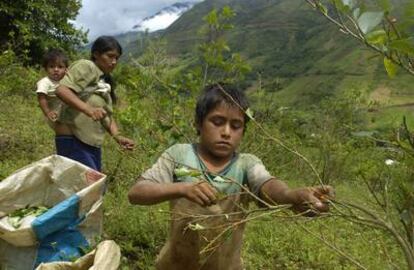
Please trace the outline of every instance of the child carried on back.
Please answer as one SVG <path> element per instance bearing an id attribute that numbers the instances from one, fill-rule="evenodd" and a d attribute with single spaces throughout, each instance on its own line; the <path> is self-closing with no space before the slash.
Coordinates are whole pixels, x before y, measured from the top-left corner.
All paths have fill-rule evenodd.
<path id="1" fill-rule="evenodd" d="M 52 49 L 47 51 L 43 57 L 42 65 L 48 75 L 37 82 L 37 87 L 36 91 L 38 98 L 39 105 L 43 113 L 47 119 L 50 127 L 56 132 L 56 126 L 58 125 L 56 122 L 58 119 L 62 104 L 60 100 L 56 95 L 56 90 L 59 85 L 59 81 L 63 78 L 66 73 L 68 66 L 68 58 L 61 50 L 57 49 Z"/>

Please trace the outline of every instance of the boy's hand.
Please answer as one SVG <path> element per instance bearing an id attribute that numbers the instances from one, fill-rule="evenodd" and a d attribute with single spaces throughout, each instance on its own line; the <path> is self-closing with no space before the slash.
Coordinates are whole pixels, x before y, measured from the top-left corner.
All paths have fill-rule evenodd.
<path id="1" fill-rule="evenodd" d="M 57 121 L 58 115 L 56 111 L 49 111 L 47 114 L 47 118 L 51 121 L 53 122 Z"/>
<path id="2" fill-rule="evenodd" d="M 327 186 L 322 186 L 310 187 L 294 189 L 291 191 L 291 195 L 294 199 L 293 210 L 297 212 L 306 212 L 305 215 L 310 216 L 314 216 L 320 213 L 327 212 L 329 211 L 329 200 L 333 199 L 335 195 L 334 196 L 334 191 L 333 187 L 325 185 Z"/>
<path id="3" fill-rule="evenodd" d="M 117 135 L 113 137 L 116 141 L 123 149 L 128 150 L 133 150 L 135 145 L 134 141 L 128 138 L 118 135 Z"/>
<path id="4" fill-rule="evenodd" d="M 190 183 L 185 183 L 186 185 L 184 189 L 184 197 L 191 201 L 196 203 L 202 206 L 211 206 L 211 205 L 216 203 L 217 197 L 216 199 L 217 190 L 207 182 L 203 181 L 204 182 Z"/>

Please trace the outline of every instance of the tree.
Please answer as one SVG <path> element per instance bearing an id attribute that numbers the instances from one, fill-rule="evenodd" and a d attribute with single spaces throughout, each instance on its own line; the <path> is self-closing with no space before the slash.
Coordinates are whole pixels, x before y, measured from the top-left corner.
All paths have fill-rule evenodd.
<path id="1" fill-rule="evenodd" d="M 414 44 L 413 40 L 414 36 L 412 32 L 414 25 L 414 1 L 394 1 L 397 5 L 398 9 L 394 8 L 391 0 L 359 1 L 361 0 L 306 0 L 308 3 L 331 22 L 337 26 L 341 32 L 353 38 L 358 40 L 375 52 L 383 57 L 385 69 L 390 77 L 395 76 L 398 66 L 414 76 Z"/>
<path id="2" fill-rule="evenodd" d="M 224 6 L 219 12 L 215 8 L 207 14 L 203 19 L 205 23 L 200 31 L 201 34 L 205 41 L 199 45 L 199 58 L 203 71 L 203 86 L 210 83 L 217 82 L 238 82 L 244 78 L 244 75 L 251 71 L 251 67 L 242 58 L 239 53 L 233 53 L 227 43 L 226 33 L 234 27 L 230 22 L 232 18 L 237 14 L 228 6 Z"/>
<path id="3" fill-rule="evenodd" d="M 38 63 L 45 49 L 52 47 L 59 47 L 70 53 L 79 45 L 86 42 L 86 34 L 81 30 L 76 30 L 71 20 L 74 20 L 81 6 L 81 0 L 55 0 L 51 1 L 39 0 L 6 0 L 0 2 L 0 50 L 4 51 L 9 48 L 26 63 Z"/>
<path id="4" fill-rule="evenodd" d="M 409 269 L 414 269 L 414 188 L 412 168 L 414 160 L 414 137 L 408 127 L 404 116 L 402 127 L 396 133 L 396 139 L 392 141 L 381 140 L 381 143 L 385 143 L 395 152 L 393 161 L 398 160 L 399 166 L 395 169 L 384 169 L 384 164 L 365 164 L 359 174 L 369 189 L 371 197 L 375 199 L 376 206 L 381 210 L 378 215 L 375 210 L 352 204 L 345 205 L 344 217 L 356 222 L 382 229 L 394 237 L 404 253 Z M 398 4 L 399 9 L 394 9 L 391 0 L 362 1 L 354 0 L 306 0 L 311 6 L 332 23 L 339 27 L 340 31 L 348 36 L 358 40 L 367 47 L 383 57 L 385 69 L 390 77 L 394 77 L 399 67 L 414 76 L 414 44 L 413 39 L 414 35 L 412 31 L 414 26 L 414 1 L 393 1 Z"/>

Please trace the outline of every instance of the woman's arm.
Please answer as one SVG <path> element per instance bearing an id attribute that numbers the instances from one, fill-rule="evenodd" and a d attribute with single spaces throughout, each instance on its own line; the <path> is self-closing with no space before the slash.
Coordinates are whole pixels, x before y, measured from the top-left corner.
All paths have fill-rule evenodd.
<path id="1" fill-rule="evenodd" d="M 103 119 L 104 122 L 103 125 L 110 125 L 105 127 L 109 133 L 116 141 L 121 147 L 128 150 L 132 150 L 133 149 L 135 145 L 134 141 L 130 139 L 120 135 L 120 133 L 117 125 L 115 121 L 112 117 L 109 117 L 107 118 L 111 120 L 105 122 L 106 119 Z"/>
<path id="2" fill-rule="evenodd" d="M 95 121 L 103 119 L 106 115 L 106 111 L 102 108 L 98 107 L 99 108 L 93 107 L 84 102 L 69 88 L 63 85 L 60 85 L 57 89 L 56 91 L 56 95 L 64 102 L 70 106 L 92 118 Z"/>
<path id="3" fill-rule="evenodd" d="M 186 198 L 202 206 L 208 206 L 214 204 L 216 200 L 216 195 L 217 191 L 211 185 L 206 182 L 188 183 L 189 182 L 171 183 L 157 183 L 140 178 L 136 184 L 129 190 L 128 197 L 131 204 L 149 205 L 180 198 Z"/>

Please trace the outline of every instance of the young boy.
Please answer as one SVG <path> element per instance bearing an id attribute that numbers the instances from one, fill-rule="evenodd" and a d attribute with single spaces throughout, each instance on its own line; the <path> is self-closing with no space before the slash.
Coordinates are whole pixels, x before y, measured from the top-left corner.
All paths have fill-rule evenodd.
<path id="1" fill-rule="evenodd" d="M 50 49 L 43 57 L 43 61 L 42 65 L 46 72 L 47 72 L 47 76 L 43 78 L 37 82 L 37 89 L 36 91 L 38 98 L 39 105 L 41 109 L 48 121 L 48 123 L 56 132 L 56 128 L 58 116 L 60 109 L 62 103 L 56 95 L 55 92 L 59 84 L 59 81 L 63 78 L 66 73 L 68 65 L 68 59 L 62 51 L 58 49 Z"/>
<path id="2" fill-rule="evenodd" d="M 174 270 L 195 269 L 243 269 L 241 258 L 242 237 L 243 233 L 246 204 L 253 198 L 261 200 L 269 204 L 288 204 L 298 211 L 310 210 L 314 213 L 329 211 L 327 203 L 321 198 L 325 195 L 330 195 L 333 190 L 329 186 L 291 189 L 283 182 L 270 175 L 260 160 L 254 155 L 236 152 L 243 136 L 248 118 L 244 113 L 248 108 L 248 103 L 243 93 L 227 85 L 214 85 L 206 88 L 198 100 L 196 108 L 195 121 L 199 140 L 198 144 L 178 144 L 167 149 L 153 166 L 142 174 L 138 181 L 129 191 L 129 201 L 133 204 L 151 205 L 169 200 L 172 215 L 169 238 L 157 258 L 156 268 Z M 247 186 L 254 196 L 243 191 L 243 186 Z M 219 199 L 224 194 L 225 198 Z"/>

